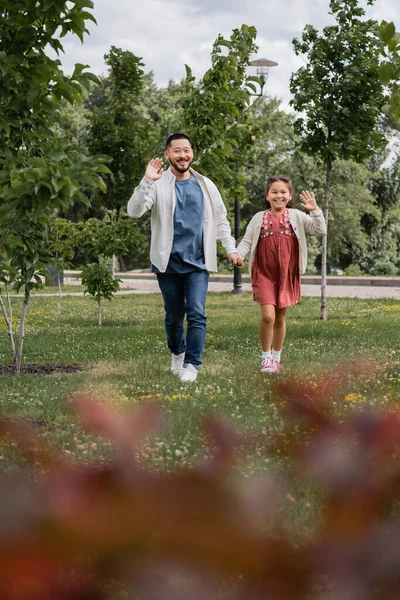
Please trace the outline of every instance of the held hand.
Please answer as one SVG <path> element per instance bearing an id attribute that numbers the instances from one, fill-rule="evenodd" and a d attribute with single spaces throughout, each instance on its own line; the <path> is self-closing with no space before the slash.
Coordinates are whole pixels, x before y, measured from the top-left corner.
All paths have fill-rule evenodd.
<path id="1" fill-rule="evenodd" d="M 309 211 L 314 211 L 317 207 L 318 209 L 314 193 L 307 190 L 303 191 L 300 195 L 303 208 Z"/>
<path id="2" fill-rule="evenodd" d="M 239 268 L 242 268 L 244 264 L 243 260 L 238 253 L 234 252 L 228 255 L 228 257 L 231 263 L 235 266 Z"/>
<path id="3" fill-rule="evenodd" d="M 157 181 L 161 177 L 163 173 L 163 169 L 162 166 L 163 164 L 162 159 L 158 158 L 154 159 L 152 159 L 149 163 L 146 169 L 145 176 L 148 179 L 152 181 Z"/>

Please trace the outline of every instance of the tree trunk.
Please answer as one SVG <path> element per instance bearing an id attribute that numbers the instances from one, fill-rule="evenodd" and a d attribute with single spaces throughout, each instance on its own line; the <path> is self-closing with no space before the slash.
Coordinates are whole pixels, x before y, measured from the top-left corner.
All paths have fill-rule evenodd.
<path id="1" fill-rule="evenodd" d="M 120 257 L 119 260 L 121 266 L 120 267 L 122 272 L 127 272 L 128 269 L 127 268 L 126 260 L 122 257 Z"/>
<path id="2" fill-rule="evenodd" d="M 60 273 L 61 272 L 57 271 L 57 281 L 59 294 L 58 297 L 57 316 L 58 317 L 60 316 L 61 312 L 61 303 L 62 297 L 61 280 Z"/>
<path id="3" fill-rule="evenodd" d="M 113 255 L 112 258 L 111 268 L 113 279 L 115 276 L 115 275 L 117 267 L 117 259 L 116 255 Z"/>
<path id="4" fill-rule="evenodd" d="M 7 294 L 9 309 L 9 316 L 8 316 L 6 308 L 3 301 L 2 297 L 0 295 L 0 304 L 4 319 L 7 329 L 7 334 L 10 346 L 13 362 L 15 361 L 16 352 L 15 351 L 15 345 L 12 326 L 12 310 L 10 300 L 8 293 L 8 287 L 7 289 Z"/>
<path id="5" fill-rule="evenodd" d="M 326 226 L 326 232 L 322 238 L 322 253 L 321 276 L 321 320 L 327 320 L 326 291 L 327 265 L 327 251 L 328 229 L 329 205 L 331 181 L 332 181 L 332 169 L 333 165 L 330 159 L 326 164 L 326 172 L 324 190 L 324 199 L 323 210 Z"/>
<path id="6" fill-rule="evenodd" d="M 101 300 L 99 299 L 97 300 L 98 308 L 98 324 L 100 327 L 102 323 L 101 310 Z"/>
<path id="7" fill-rule="evenodd" d="M 19 332 L 18 350 L 15 356 L 14 365 L 14 372 L 19 375 L 20 372 L 22 355 L 24 339 L 25 335 L 25 320 L 27 312 L 30 295 L 30 291 L 25 290 L 25 294 L 22 308 Z"/>

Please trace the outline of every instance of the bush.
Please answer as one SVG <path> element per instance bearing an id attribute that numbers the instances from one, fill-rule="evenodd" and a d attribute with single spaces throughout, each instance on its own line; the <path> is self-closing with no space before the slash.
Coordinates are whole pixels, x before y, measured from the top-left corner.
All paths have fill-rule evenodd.
<path id="1" fill-rule="evenodd" d="M 104 299 L 111 300 L 120 287 L 119 284 L 122 280 L 114 278 L 112 273 L 105 260 L 100 258 L 98 263 L 92 263 L 83 267 L 81 274 L 82 284 L 85 288 L 84 294 L 89 293 L 93 299 L 97 301 L 98 309 L 98 324 L 101 325 L 101 300 Z"/>
<path id="2" fill-rule="evenodd" d="M 343 275 L 348 276 L 353 276 L 355 277 L 364 275 L 359 265 L 351 264 L 343 270 Z"/>
<path id="3" fill-rule="evenodd" d="M 377 262 L 371 269 L 371 275 L 378 276 L 395 276 L 399 274 L 399 269 L 393 263 L 387 262 Z"/>

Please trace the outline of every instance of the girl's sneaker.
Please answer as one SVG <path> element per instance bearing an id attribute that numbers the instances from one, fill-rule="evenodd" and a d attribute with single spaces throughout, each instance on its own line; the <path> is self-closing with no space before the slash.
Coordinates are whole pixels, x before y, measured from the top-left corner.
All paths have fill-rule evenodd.
<path id="1" fill-rule="evenodd" d="M 260 370 L 261 373 L 271 373 L 275 372 L 275 361 L 273 361 L 272 356 L 269 356 L 262 359 Z"/>
<path id="2" fill-rule="evenodd" d="M 280 361 L 272 360 L 274 367 L 274 372 L 279 373 L 280 371 Z"/>

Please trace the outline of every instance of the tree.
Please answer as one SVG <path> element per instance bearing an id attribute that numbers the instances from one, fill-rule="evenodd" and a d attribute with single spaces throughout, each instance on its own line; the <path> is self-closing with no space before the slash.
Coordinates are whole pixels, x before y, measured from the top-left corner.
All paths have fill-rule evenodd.
<path id="1" fill-rule="evenodd" d="M 88 99 L 87 103 L 91 108 L 88 149 L 95 154 L 105 154 L 112 157 L 111 172 L 105 179 L 107 186 L 107 196 L 99 200 L 107 210 L 119 210 L 126 205 L 136 183 L 142 177 L 152 149 L 156 146 L 154 124 L 147 114 L 139 100 L 145 82 L 142 60 L 132 53 L 112 46 L 109 52 L 105 56 L 105 60 L 110 70 L 108 77 L 102 79 L 101 88 L 92 92 Z"/>
<path id="2" fill-rule="evenodd" d="M 59 316 L 61 309 L 61 300 L 62 296 L 61 279 L 61 274 L 64 269 L 71 268 L 76 249 L 80 242 L 79 237 L 79 233 L 75 223 L 64 218 L 50 219 L 47 240 L 47 247 L 52 258 L 52 264 L 53 272 L 49 271 L 52 277 L 54 271 L 57 282 L 59 294 L 58 308 L 57 313 Z"/>
<path id="3" fill-rule="evenodd" d="M 371 177 L 369 186 L 371 193 L 375 200 L 376 210 L 372 215 L 366 216 L 363 223 L 363 228 L 367 236 L 368 241 L 365 247 L 361 248 L 356 260 L 363 270 L 374 275 L 400 275 L 400 163 L 398 159 L 391 165 L 382 169 Z"/>
<path id="4" fill-rule="evenodd" d="M 85 293 L 89 293 L 97 302 L 98 310 L 98 324 L 101 325 L 102 318 L 101 311 L 101 299 L 111 300 L 115 292 L 119 290 L 120 279 L 114 279 L 112 270 L 109 264 L 111 258 L 116 255 L 125 255 L 132 246 L 132 240 L 135 240 L 135 251 L 140 247 L 143 241 L 143 237 L 137 230 L 137 223 L 128 218 L 125 212 L 107 211 L 104 219 L 91 218 L 84 222 L 74 224 L 79 233 L 77 238 L 80 246 L 88 249 L 90 263 L 82 267 L 82 283 L 86 288 Z"/>
<path id="5" fill-rule="evenodd" d="M 255 213 L 265 207 L 265 198 L 266 182 L 268 177 L 276 174 L 289 175 L 293 178 L 295 174 L 293 158 L 294 158 L 295 138 L 293 123 L 293 116 L 284 111 L 280 107 L 280 102 L 277 98 L 264 97 L 262 102 L 258 102 L 252 108 L 252 113 L 257 124 L 257 133 L 254 137 L 245 166 L 245 183 L 249 202 L 243 206 L 242 216 L 247 223 Z M 294 181 L 295 189 L 298 182 Z"/>
<path id="6" fill-rule="evenodd" d="M 212 65 L 197 86 L 190 68 L 186 66 L 187 75 L 186 82 L 186 97 L 184 101 L 184 114 L 186 125 L 185 129 L 191 138 L 196 151 L 195 164 L 204 175 L 211 177 L 216 184 L 223 189 L 227 200 L 245 196 L 246 191 L 243 185 L 243 177 L 238 177 L 238 164 L 245 162 L 252 143 L 251 135 L 254 128 L 250 113 L 246 112 L 250 106 L 251 94 L 258 90 L 253 82 L 260 82 L 257 77 L 247 75 L 246 70 L 251 54 L 257 50 L 255 43 L 256 29 L 243 24 L 240 29 L 235 29 L 228 40 L 219 35 L 214 44 L 211 56 Z"/>
<path id="7" fill-rule="evenodd" d="M 88 9 L 94 8 L 91 0 L 65 0 L 38 2 L 34 0 L 14 1 L 0 0 L 0 69 L 2 76 L 0 103 L 0 271 L 9 274 L 4 278 L 7 288 L 12 283 L 25 292 L 19 331 L 19 344 L 11 346 L 15 372 L 20 370 L 24 333 L 24 322 L 31 291 L 39 286 L 52 259 L 46 249 L 46 235 L 50 219 L 55 210 L 67 208 L 73 200 L 88 202 L 87 192 L 98 187 L 105 189 L 101 174 L 109 172 L 102 157 L 89 157 L 60 138 L 59 131 L 53 124 L 57 123 L 62 100 L 72 102 L 82 97 L 83 92 L 96 77 L 87 71 L 85 65 L 77 64 L 71 77 L 64 76 L 59 59 L 52 59 L 46 52 L 50 48 L 58 54 L 64 50 L 60 39 L 68 33 L 73 33 L 83 40 L 87 21 L 96 21 Z M 10 335 L 10 319 L 7 315 L 6 307 L 0 294 L 0 303 Z"/>
<path id="8" fill-rule="evenodd" d="M 293 44 L 296 55 L 306 55 L 306 65 L 291 76 L 290 89 L 294 97 L 290 104 L 301 114 L 295 121 L 295 128 L 300 137 L 299 149 L 318 158 L 324 166 L 324 197 L 323 210 L 328 228 L 330 195 L 334 162 L 339 159 L 360 162 L 371 156 L 375 148 L 384 145 L 385 139 L 375 128 L 384 101 L 382 86 L 379 80 L 379 40 L 377 34 L 377 23 L 373 20 L 362 20 L 365 12 L 358 4 L 358 0 L 331 0 L 330 5 L 331 14 L 335 17 L 336 24 L 324 28 L 322 36 L 311 24 L 305 27 L 301 41 L 294 39 Z M 323 238 L 321 298 L 321 319 L 327 319 L 326 296 L 327 234 Z M 374 0 L 368 0 L 368 4 L 372 4 Z"/>
<path id="9" fill-rule="evenodd" d="M 388 102 L 384 107 L 384 111 L 389 114 L 394 118 L 398 125 L 400 124 L 400 34 L 396 30 L 394 23 L 390 22 L 382 21 L 379 28 L 379 35 L 382 42 L 381 53 L 384 59 L 380 65 L 379 74 L 380 80 L 382 84 L 388 87 L 390 95 L 389 94 Z"/>
<path id="10" fill-rule="evenodd" d="M 89 293 L 97 303 L 98 313 L 98 325 L 102 326 L 101 300 L 104 299 L 109 300 L 113 299 L 114 295 L 119 289 L 120 279 L 115 279 L 112 272 L 109 267 L 103 259 L 99 259 L 98 262 L 83 266 L 82 271 L 82 284 L 86 288 L 84 294 Z"/>
<path id="11" fill-rule="evenodd" d="M 330 266 L 345 269 L 351 265 L 356 265 L 361 268 L 358 257 L 366 252 L 369 244 L 369 235 L 364 226 L 365 222 L 375 220 L 380 215 L 374 198 L 369 189 L 372 174 L 365 166 L 350 160 L 346 161 L 337 159 L 334 164 L 332 172 L 331 193 L 333 200 L 330 210 L 330 231 L 328 240 L 327 259 L 327 272 Z"/>
<path id="12" fill-rule="evenodd" d="M 169 135 L 176 132 L 185 131 L 184 109 L 185 91 L 185 82 L 183 81 L 178 83 L 170 80 L 167 86 L 159 88 L 154 82 L 152 72 L 145 75 L 143 88 L 139 98 L 139 102 L 147 118 L 152 120 L 154 131 L 153 145 L 149 149 L 149 159 L 158 156 L 162 156 L 165 149 L 165 142 Z"/>

